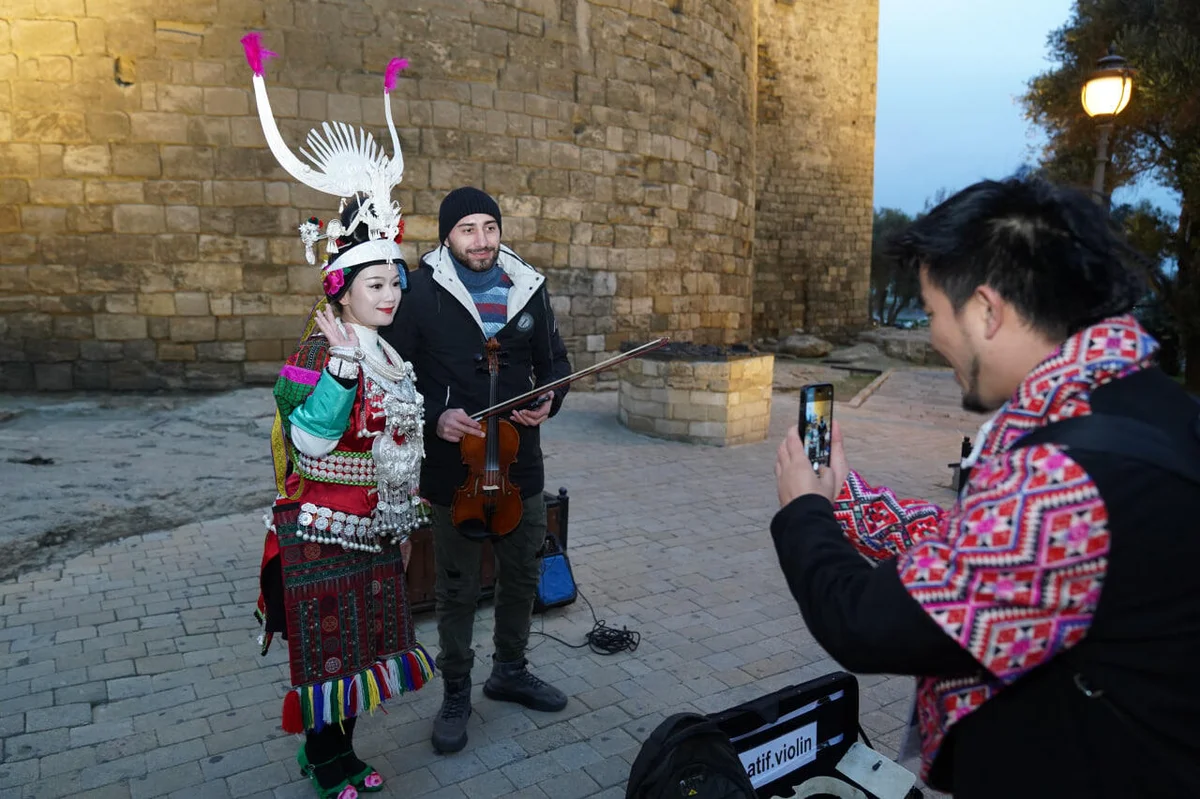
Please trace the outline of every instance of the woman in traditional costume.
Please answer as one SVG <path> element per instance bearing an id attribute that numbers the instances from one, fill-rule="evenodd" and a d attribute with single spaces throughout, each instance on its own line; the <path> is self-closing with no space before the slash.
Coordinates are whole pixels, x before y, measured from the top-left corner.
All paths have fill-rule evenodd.
<path id="1" fill-rule="evenodd" d="M 403 225 L 390 193 L 403 174 L 403 162 L 390 108 L 390 93 L 403 61 L 393 60 L 385 76 L 385 110 L 395 152 L 389 159 L 368 135 L 338 122 L 308 136 L 314 168 L 301 163 L 283 143 L 273 119 L 263 79 L 263 59 L 274 54 L 262 50 L 258 33 L 242 39 L 251 66 L 259 112 L 268 144 L 284 169 L 308 186 L 343 198 L 341 213 L 323 231 L 315 218 L 299 228 L 309 262 L 316 263 L 313 247 L 325 238 L 327 254 L 322 270 L 324 292 L 294 353 L 286 361 L 273 391 L 278 408 L 272 443 L 279 496 L 268 516 L 258 612 L 265 629 L 263 655 L 278 631 L 288 643 L 292 687 L 283 700 L 282 729 L 307 736 L 296 758 L 322 798 L 355 799 L 359 792 L 382 791 L 382 776 L 353 752 L 356 717 L 399 694 L 418 689 L 433 676 L 432 660 L 416 640 L 404 576 L 411 549 L 409 534 L 428 519 L 427 506 L 417 494 L 423 449 L 423 401 L 415 386 L 412 369 L 377 333 L 398 313 L 407 271 L 399 247 Z"/>

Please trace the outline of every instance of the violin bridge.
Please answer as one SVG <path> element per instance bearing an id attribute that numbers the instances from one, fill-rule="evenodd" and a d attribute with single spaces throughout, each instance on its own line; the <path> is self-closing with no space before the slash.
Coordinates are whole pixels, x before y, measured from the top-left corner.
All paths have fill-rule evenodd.
<path id="1" fill-rule="evenodd" d="M 483 485 L 482 490 L 486 493 L 494 493 L 500 491 L 499 486 L 493 485 Z"/>

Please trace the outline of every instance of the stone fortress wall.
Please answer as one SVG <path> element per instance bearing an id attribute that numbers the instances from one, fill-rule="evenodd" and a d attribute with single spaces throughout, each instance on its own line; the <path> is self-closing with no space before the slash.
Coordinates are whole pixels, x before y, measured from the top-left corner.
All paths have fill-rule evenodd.
<path id="1" fill-rule="evenodd" d="M 548 276 L 560 326 L 578 369 L 613 353 L 625 342 L 664 334 L 701 343 L 735 343 L 800 327 L 832 333 L 865 326 L 869 256 L 877 0 L 280 0 L 7 0 L 0 24 L 0 342 L 0 390 L 216 388 L 272 381 L 319 293 L 318 270 L 306 264 L 296 228 L 309 215 L 327 219 L 337 201 L 299 185 L 279 169 L 263 140 L 239 38 L 254 29 L 280 57 L 267 64 L 267 84 L 280 128 L 295 149 L 309 128 L 330 118 L 360 124 L 385 143 L 382 72 L 392 56 L 410 59 L 392 99 L 407 166 L 397 195 L 406 217 L 405 251 L 411 265 L 435 244 L 438 203 L 455 185 L 474 184 L 497 196 L 504 214 L 504 241 Z"/>

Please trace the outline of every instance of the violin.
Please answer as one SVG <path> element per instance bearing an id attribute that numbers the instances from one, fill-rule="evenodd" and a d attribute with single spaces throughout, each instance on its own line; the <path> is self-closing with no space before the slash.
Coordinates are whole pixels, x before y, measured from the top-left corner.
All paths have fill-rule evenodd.
<path id="1" fill-rule="evenodd" d="M 490 384 L 489 407 L 470 417 L 484 424 L 484 437 L 465 435 L 460 442 L 461 461 L 468 467 L 468 478 L 456 491 L 451 510 L 452 522 L 457 529 L 469 538 L 480 539 L 505 536 L 514 530 L 523 516 L 523 504 L 519 487 L 509 479 L 508 472 L 517 457 L 520 435 L 515 426 L 499 415 L 520 407 L 531 409 L 541 404 L 546 393 L 586 376 L 608 369 L 666 345 L 671 339 L 662 337 L 503 402 L 496 400 L 501 344 L 492 336 L 485 345 Z"/>
<path id="2" fill-rule="evenodd" d="M 513 532 L 523 516 L 523 504 L 520 489 L 508 477 L 509 468 L 516 460 L 520 439 L 518 431 L 512 423 L 494 414 L 487 417 L 484 438 L 472 435 L 464 436 L 460 442 L 460 451 L 463 463 L 468 467 L 468 478 L 457 490 L 451 508 L 453 525 L 470 538 L 501 537 Z M 496 405 L 500 345 L 494 336 L 486 341 L 486 355 L 490 384 L 490 405 Z"/>

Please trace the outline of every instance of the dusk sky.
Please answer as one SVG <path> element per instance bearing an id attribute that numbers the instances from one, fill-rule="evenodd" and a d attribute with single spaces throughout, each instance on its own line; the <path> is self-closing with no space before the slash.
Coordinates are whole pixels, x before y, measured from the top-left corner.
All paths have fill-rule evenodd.
<path id="1" fill-rule="evenodd" d="M 1004 178 L 1024 163 L 1035 163 L 1043 139 L 1039 131 L 1027 122 L 1017 100 L 1031 77 L 1050 68 L 1047 43 L 1049 33 L 1067 22 L 1074 4 L 1069 0 L 1008 0 L 1002 3 L 967 2 L 963 0 L 880 0 L 874 207 L 895 207 L 914 214 L 943 186 L 950 194 L 981 178 Z M 1117 203 L 1144 198 L 1177 212 L 1178 202 L 1165 190 L 1150 185 L 1116 193 Z"/>

